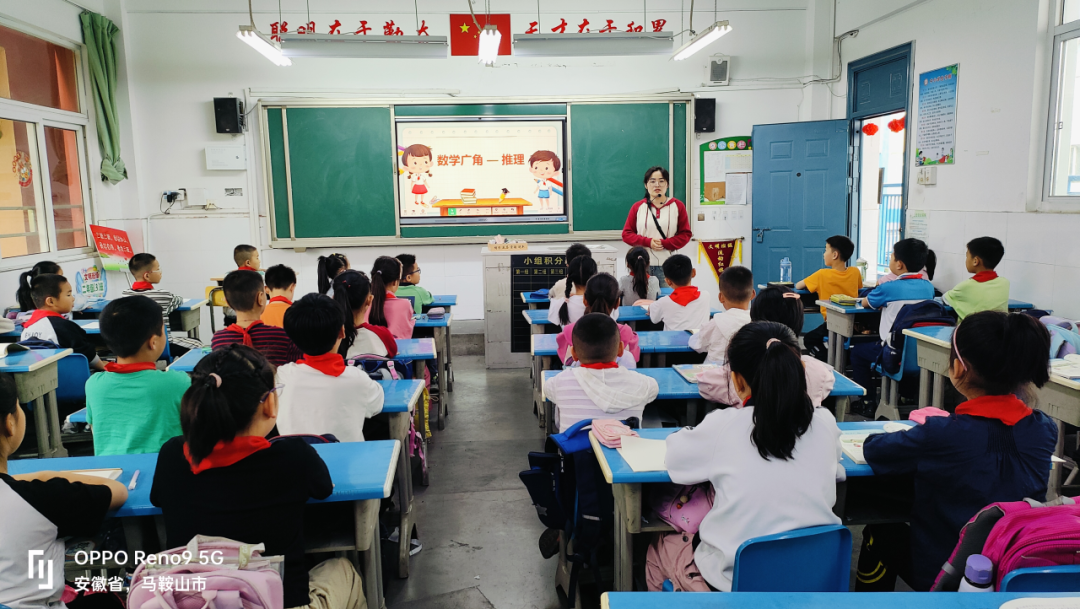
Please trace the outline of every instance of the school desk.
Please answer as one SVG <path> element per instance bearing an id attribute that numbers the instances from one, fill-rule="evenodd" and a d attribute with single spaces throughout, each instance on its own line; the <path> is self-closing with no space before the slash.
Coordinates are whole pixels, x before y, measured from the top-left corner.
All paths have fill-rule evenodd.
<path id="1" fill-rule="evenodd" d="M 381 555 L 379 547 L 378 516 L 381 500 L 390 496 L 402 446 L 397 440 L 343 443 L 313 445 L 326 464 L 334 484 L 333 494 L 327 499 L 308 503 L 352 502 L 354 506 L 354 526 L 345 540 L 338 531 L 305 530 L 306 553 L 336 552 L 354 550 L 364 553 L 363 566 L 355 565 L 363 577 L 368 606 L 377 609 L 384 608 Z M 40 459 L 13 460 L 8 465 L 10 474 L 25 474 L 43 471 L 62 471 L 119 468 L 123 470 L 118 480 L 127 485 L 136 471 L 140 471 L 136 488 L 129 491 L 128 499 L 112 516 L 122 519 L 130 560 L 135 550 L 143 549 L 141 526 L 138 517 L 159 516 L 162 511 L 150 502 L 150 493 L 158 454 L 148 454 L 82 457 L 44 460 Z"/>
<path id="2" fill-rule="evenodd" d="M 854 334 L 854 330 L 856 319 L 859 315 L 880 314 L 880 309 L 865 308 L 859 304 L 855 306 L 843 306 L 828 300 L 817 300 L 816 304 L 828 311 L 826 322 L 828 333 L 828 352 L 826 361 L 842 374 L 845 370 L 845 355 L 842 338 L 851 338 Z"/>
<path id="3" fill-rule="evenodd" d="M 646 321 L 650 320 L 649 314 L 643 306 L 619 306 L 617 322 L 626 324 L 633 329 L 638 321 Z M 548 319 L 549 309 L 529 309 L 521 311 L 531 328 L 533 334 L 544 334 L 546 325 L 555 325 Z M 723 311 L 715 308 L 710 308 L 710 318 Z"/>
<path id="4" fill-rule="evenodd" d="M 436 420 L 440 430 L 444 428 L 444 416 L 448 411 L 449 391 L 453 390 L 450 382 L 451 374 L 449 359 L 449 330 L 453 314 L 448 311 L 442 319 L 430 319 L 426 313 L 414 317 L 415 328 L 433 328 L 437 364 L 435 368 L 439 371 L 438 378 L 438 384 L 440 399 Z"/>
<path id="5" fill-rule="evenodd" d="M 447 379 L 447 385 L 448 391 L 453 392 L 453 386 L 454 378 L 452 364 L 452 327 L 448 322 L 445 332 L 445 356 Z M 448 318 L 452 313 L 452 307 L 456 306 L 457 302 L 457 295 L 441 295 L 435 294 L 430 308 L 440 307 L 444 309 Z"/>
<path id="6" fill-rule="evenodd" d="M 655 364 L 657 368 L 664 368 L 666 364 L 666 353 L 686 353 L 694 351 L 687 345 L 691 334 L 686 331 L 674 331 L 667 330 L 663 331 L 638 332 L 639 346 L 641 354 L 640 367 L 649 368 L 653 366 L 654 354 L 656 360 Z"/>
<path id="7" fill-rule="evenodd" d="M 1008 601 L 1038 597 L 1075 597 L 1075 593 L 1020 593 L 999 592 L 973 594 L 896 592 L 888 593 L 874 593 L 869 603 L 867 595 L 848 592 L 830 593 L 792 593 L 782 592 L 770 593 L 740 592 L 679 594 L 676 602 L 652 592 L 610 592 L 602 594 L 601 609 L 654 609 L 676 605 L 681 609 L 866 609 L 871 606 L 877 609 L 998 609 Z"/>
<path id="8" fill-rule="evenodd" d="M 55 391 L 58 386 L 58 361 L 74 352 L 70 349 L 41 349 L 12 353 L 0 359 L 0 372 L 6 372 L 13 375 L 16 383 L 19 403 L 33 406 L 32 412 L 35 422 L 38 456 L 45 458 L 62 458 L 68 455 L 61 441 L 61 430 Z"/>
<path id="9" fill-rule="evenodd" d="M 642 484 L 672 482 L 667 471 L 634 472 L 617 451 L 603 446 L 590 432 L 590 442 L 607 482 L 612 485 L 615 507 L 615 591 L 632 591 L 633 535 L 645 532 L 668 532 L 673 530 L 669 525 L 659 520 L 652 522 L 642 522 Z M 874 476 L 873 470 L 867 465 L 857 465 L 844 455 L 840 461 L 848 478 Z M 649 439 L 665 439 L 679 428 L 652 428 L 638 430 L 639 436 Z M 869 429 L 881 429 L 885 422 L 866 422 L 862 423 L 837 423 L 842 431 Z M 846 493 L 846 481 L 839 481 L 837 491 L 837 506 L 842 514 Z"/>
<path id="10" fill-rule="evenodd" d="M 398 560 L 398 576 L 403 579 L 409 577 L 409 562 L 411 546 L 411 533 L 415 525 L 414 498 L 412 479 L 412 471 L 408 446 L 408 435 L 412 414 L 419 405 L 424 387 L 424 382 L 421 378 L 412 380 L 391 380 L 377 381 L 384 391 L 383 413 L 388 413 L 390 434 L 390 438 L 399 442 L 402 448 L 399 453 L 396 475 L 400 502 L 400 514 Z"/>
<path id="11" fill-rule="evenodd" d="M 1007 307 L 1009 312 L 1017 312 L 1034 309 L 1036 307 L 1031 303 L 1009 298 Z M 953 307 L 944 301 L 943 297 L 936 297 L 934 300 L 942 304 L 947 311 L 953 312 Z"/>
<path id="12" fill-rule="evenodd" d="M 202 309 L 207 303 L 207 299 L 184 299 L 180 306 L 169 315 L 169 325 L 171 331 L 184 332 L 190 337 L 199 339 L 199 327 L 201 323 L 201 315 Z M 98 318 L 110 300 L 102 298 L 91 300 L 85 308 L 76 312 L 86 315 L 92 319 Z"/>
<path id="13" fill-rule="evenodd" d="M 549 304 L 551 300 L 547 297 L 540 297 L 534 296 L 532 292 L 521 292 L 520 295 L 523 302 L 527 305 L 530 310 L 538 309 L 540 304 Z"/>

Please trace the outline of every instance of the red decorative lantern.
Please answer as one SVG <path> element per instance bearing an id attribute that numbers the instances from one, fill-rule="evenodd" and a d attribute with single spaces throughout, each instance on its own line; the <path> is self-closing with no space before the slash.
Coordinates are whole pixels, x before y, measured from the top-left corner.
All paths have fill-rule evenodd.
<path id="1" fill-rule="evenodd" d="M 864 125 L 861 130 L 864 135 L 871 136 L 875 135 L 879 129 L 878 125 L 873 123 L 869 123 Z"/>
<path id="2" fill-rule="evenodd" d="M 904 130 L 905 127 L 906 117 L 901 117 L 901 118 L 892 120 L 888 124 L 889 129 L 894 133 L 898 133 Z"/>

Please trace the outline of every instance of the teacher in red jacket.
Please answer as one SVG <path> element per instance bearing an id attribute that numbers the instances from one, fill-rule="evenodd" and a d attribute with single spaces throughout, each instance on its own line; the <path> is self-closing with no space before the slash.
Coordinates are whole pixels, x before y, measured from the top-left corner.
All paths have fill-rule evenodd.
<path id="1" fill-rule="evenodd" d="M 647 197 L 633 204 L 629 212 L 622 234 L 623 241 L 631 246 L 640 246 L 650 250 L 650 274 L 657 277 L 662 287 L 664 287 L 664 276 L 662 265 L 672 254 L 687 244 L 692 236 L 690 224 L 686 208 L 683 202 L 667 195 L 670 181 L 668 170 L 657 165 L 647 170 L 643 179 Z"/>

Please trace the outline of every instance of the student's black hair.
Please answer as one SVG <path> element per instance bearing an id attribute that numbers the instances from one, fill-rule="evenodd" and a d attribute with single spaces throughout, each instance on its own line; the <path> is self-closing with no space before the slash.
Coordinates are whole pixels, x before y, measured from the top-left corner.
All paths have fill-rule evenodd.
<path id="1" fill-rule="evenodd" d="M 99 323 L 100 333 L 109 349 L 118 357 L 127 357 L 135 355 L 152 336 L 162 335 L 164 323 L 161 306 L 148 297 L 140 294 L 116 299 L 109 302 L 101 312 Z"/>
<path id="2" fill-rule="evenodd" d="M 156 259 L 154 255 L 147 253 L 140 253 L 134 255 L 128 262 L 129 271 L 134 277 L 136 281 L 142 281 L 141 275 L 148 271 Z"/>
<path id="3" fill-rule="evenodd" d="M 597 273 L 587 281 L 584 297 L 586 304 L 586 313 L 602 313 L 608 315 L 620 305 L 620 293 L 618 281 L 611 275 L 607 273 Z"/>
<path id="4" fill-rule="evenodd" d="M 225 297 L 229 306 L 237 311 L 246 312 L 256 308 L 259 294 L 264 293 L 264 281 L 262 275 L 255 271 L 238 270 L 227 273 L 222 284 Z"/>
<path id="5" fill-rule="evenodd" d="M 1003 244 L 997 239 L 992 237 L 987 236 L 973 239 L 967 243 L 967 249 L 972 256 L 980 258 L 984 266 L 989 269 L 994 269 L 1000 262 L 1003 257 L 1005 252 Z"/>
<path id="6" fill-rule="evenodd" d="M 666 278 L 671 280 L 676 285 L 682 287 L 689 285 L 692 277 L 693 266 L 691 261 L 686 255 L 676 254 L 671 256 L 663 263 L 662 268 Z"/>
<path id="7" fill-rule="evenodd" d="M 927 278 L 932 281 L 935 273 L 937 261 L 936 255 L 933 250 L 927 249 L 927 256 L 925 266 L 923 267 L 927 274 Z"/>
<path id="8" fill-rule="evenodd" d="M 580 318 L 575 324 L 572 334 L 572 342 L 575 353 L 579 361 L 586 364 L 599 362 L 603 363 L 615 361 L 618 356 L 619 331 L 615 322 L 608 314 L 596 313 L 589 313 Z"/>
<path id="9" fill-rule="evenodd" d="M 732 372 L 741 375 L 749 384 L 754 406 L 751 439 L 761 457 L 767 460 L 773 457 L 783 460 L 792 459 L 796 441 L 808 430 L 812 420 L 814 408 L 807 393 L 805 373 L 796 336 L 787 326 L 774 322 L 753 322 L 742 327 L 733 337 L 728 348 L 727 356 Z"/>
<path id="10" fill-rule="evenodd" d="M 560 323 L 564 326 L 570 323 L 568 302 L 571 294 L 576 286 L 586 286 L 589 280 L 597 271 L 597 267 L 595 261 L 589 256 L 581 255 L 572 259 L 568 268 L 566 279 L 564 298 L 566 299 L 561 306 L 559 312 Z"/>
<path id="11" fill-rule="evenodd" d="M 721 273 L 719 277 L 719 291 L 727 299 L 735 303 L 744 302 L 751 298 L 754 290 L 753 283 L 753 276 L 750 268 L 743 266 L 730 266 Z"/>
<path id="12" fill-rule="evenodd" d="M 219 441 L 232 441 L 237 434 L 249 426 L 260 404 L 274 388 L 275 370 L 263 354 L 250 347 L 236 343 L 214 350 L 197 363 L 192 373 L 191 384 L 182 397 L 180 418 L 182 433 L 193 463 L 197 464 L 209 455 Z M 211 373 L 220 378 L 220 387 L 217 380 Z"/>
<path id="13" fill-rule="evenodd" d="M 329 290 L 335 277 L 343 271 L 349 268 L 349 261 L 343 254 L 333 253 L 333 254 L 318 257 L 317 274 L 318 293 L 322 294 L 326 294 Z"/>
<path id="14" fill-rule="evenodd" d="M 234 261 L 237 267 L 243 266 L 248 261 L 251 259 L 251 254 L 255 253 L 258 249 L 254 246 L 245 244 L 235 246 L 234 251 Z"/>
<path id="15" fill-rule="evenodd" d="M 63 285 L 68 284 L 68 280 L 64 276 L 55 274 L 44 274 L 34 277 L 31 283 L 31 296 L 36 309 L 44 306 L 48 297 L 59 298 Z"/>
<path id="16" fill-rule="evenodd" d="M 835 235 L 826 239 L 826 243 L 835 251 L 839 253 L 840 259 L 846 263 L 854 253 L 855 245 L 847 236 L 841 235 Z"/>
<path id="17" fill-rule="evenodd" d="M 660 172 L 664 180 L 670 184 L 670 176 L 668 170 L 661 166 L 653 166 L 648 169 L 645 174 L 643 179 L 643 183 L 645 186 L 645 200 L 650 201 L 652 197 L 647 186 L 647 183 L 655 172 Z"/>
<path id="18" fill-rule="evenodd" d="M 800 298 L 787 296 L 785 294 L 797 295 L 787 287 L 771 285 L 767 287 L 757 294 L 750 306 L 750 316 L 752 321 L 768 321 L 780 323 L 788 327 L 797 337 L 802 334 L 804 319 L 803 305 Z"/>
<path id="19" fill-rule="evenodd" d="M 626 265 L 630 271 L 632 276 L 632 284 L 634 292 L 642 299 L 648 298 L 648 271 L 650 263 L 650 257 L 648 252 L 644 247 L 636 246 L 628 251 L 625 259 Z"/>
<path id="20" fill-rule="evenodd" d="M 916 273 L 923 269 L 927 266 L 928 254 L 929 250 L 924 242 L 918 239 L 912 238 L 909 238 L 898 241 L 893 247 L 893 257 L 904 264 L 908 273 Z M 928 276 L 933 274 L 928 270 Z"/>
<path id="21" fill-rule="evenodd" d="M 19 286 L 16 293 L 16 297 L 21 311 L 26 312 L 30 311 L 36 308 L 31 292 L 31 282 L 33 278 L 43 274 L 58 274 L 61 268 L 58 264 L 50 261 L 41 261 L 34 265 L 31 270 L 22 273 L 19 278 Z"/>
<path id="22" fill-rule="evenodd" d="M 1051 339 L 1050 334 L 1043 324 L 1031 316 L 992 311 L 984 311 L 969 315 L 954 329 L 956 349 L 951 351 L 950 364 L 955 360 L 958 352 L 969 374 L 964 384 L 976 386 L 990 395 L 1002 395 L 1015 394 L 1030 383 L 1041 388 L 1049 379 L 1049 354 Z"/>
<path id="23" fill-rule="evenodd" d="M 19 408 L 17 388 L 14 378 L 10 373 L 0 373 L 0 433 L 5 432 L 6 427 L 7 416 L 17 416 L 16 409 Z"/>
<path id="24" fill-rule="evenodd" d="M 385 256 L 380 256 L 374 262 L 371 274 L 371 290 L 374 297 L 369 315 L 369 322 L 373 325 L 384 326 L 388 325 L 384 310 L 384 305 L 387 298 L 388 285 L 401 280 L 403 270 L 401 262 L 396 258 Z"/>
<path id="25" fill-rule="evenodd" d="M 368 296 L 371 292 L 371 283 L 367 275 L 360 271 L 352 270 L 346 270 L 335 277 L 333 285 L 334 289 L 334 299 L 342 309 L 344 316 L 345 336 L 338 351 L 343 355 L 347 354 L 348 350 L 354 343 L 357 335 L 357 331 L 354 321 L 354 312 L 362 308 Z"/>
<path id="26" fill-rule="evenodd" d="M 297 277 L 295 271 L 289 267 L 281 264 L 270 266 L 267 270 L 266 268 L 264 279 L 266 287 L 272 289 L 287 289 L 292 285 L 297 284 Z"/>
<path id="27" fill-rule="evenodd" d="M 309 293 L 285 310 L 283 321 L 283 329 L 296 346 L 306 355 L 316 356 L 327 354 L 333 349 L 345 323 L 344 313 L 340 305 L 327 295 Z"/>
<path id="28" fill-rule="evenodd" d="M 402 280 L 404 278 L 416 263 L 416 255 L 404 253 L 396 256 L 396 258 L 402 263 Z"/>
<path id="29" fill-rule="evenodd" d="M 579 256 L 586 256 L 591 257 L 593 252 L 585 245 L 581 243 L 572 243 L 567 249 L 565 253 L 565 261 L 567 266 L 569 266 L 570 261 Z"/>

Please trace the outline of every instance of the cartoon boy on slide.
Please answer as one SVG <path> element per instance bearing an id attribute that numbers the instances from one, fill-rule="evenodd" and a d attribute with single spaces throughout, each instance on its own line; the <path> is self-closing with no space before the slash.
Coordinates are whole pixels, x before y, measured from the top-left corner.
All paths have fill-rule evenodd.
<path id="1" fill-rule="evenodd" d="M 530 172 L 536 178 L 537 186 L 534 192 L 538 195 L 540 206 L 540 211 L 555 210 L 555 206 L 550 203 L 552 190 L 559 196 L 563 195 L 561 182 L 552 178 L 558 175 L 561 167 L 561 161 L 553 151 L 540 150 L 533 153 L 529 159 Z"/>

